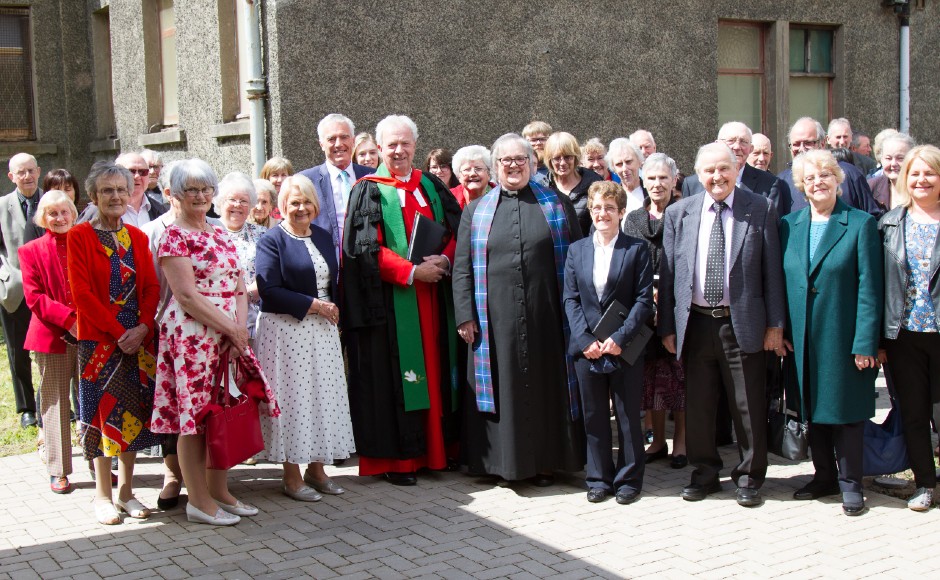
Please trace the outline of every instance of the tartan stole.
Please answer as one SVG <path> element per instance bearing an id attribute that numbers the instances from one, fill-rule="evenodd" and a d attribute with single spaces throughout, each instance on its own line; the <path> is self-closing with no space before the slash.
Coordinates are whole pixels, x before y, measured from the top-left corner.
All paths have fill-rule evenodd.
<path id="1" fill-rule="evenodd" d="M 497 186 L 483 196 L 473 215 L 471 223 L 471 261 L 474 279 L 474 298 L 481 335 L 473 345 L 476 405 L 480 412 L 496 413 L 491 362 L 487 297 L 487 242 L 500 195 L 501 187 Z M 554 192 L 530 180 L 528 185 L 532 190 L 549 226 L 553 243 L 559 297 L 563 297 L 563 286 L 564 266 L 570 239 L 566 215 Z M 562 298 L 562 318 L 566 371 L 566 380 L 569 398 L 569 410 L 573 421 L 580 417 L 580 399 L 573 357 L 567 354 L 567 345 L 570 332 Z"/>

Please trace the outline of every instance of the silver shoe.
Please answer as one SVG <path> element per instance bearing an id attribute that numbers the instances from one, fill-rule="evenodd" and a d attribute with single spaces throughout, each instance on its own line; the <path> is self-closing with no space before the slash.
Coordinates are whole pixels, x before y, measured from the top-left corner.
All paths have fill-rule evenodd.
<path id="1" fill-rule="evenodd" d="M 333 495 L 339 495 L 345 493 L 345 489 L 331 479 L 329 478 L 322 482 L 317 481 L 309 472 L 305 472 L 303 478 L 304 482 L 322 494 Z"/>
<path id="2" fill-rule="evenodd" d="M 237 524 L 241 518 L 237 515 L 228 513 L 220 508 L 217 509 L 215 516 L 211 516 L 195 507 L 187 502 L 186 509 L 187 520 L 190 522 L 207 524 L 211 525 L 228 526 Z"/>
<path id="3" fill-rule="evenodd" d="M 908 501 L 908 508 L 914 511 L 921 512 L 925 512 L 929 510 L 933 502 L 933 490 L 923 487 L 921 487 L 916 489 L 912 497 Z"/>
<path id="4" fill-rule="evenodd" d="M 216 502 L 221 509 L 231 514 L 239 516 L 253 516 L 258 514 L 259 512 L 258 508 L 249 504 L 244 503 L 238 499 L 235 504 L 231 505 L 216 500 Z"/>
<path id="5" fill-rule="evenodd" d="M 295 491 L 291 491 L 286 485 L 282 485 L 282 492 L 287 496 L 297 501 L 310 502 L 320 501 L 322 499 L 322 495 L 312 488 L 305 485 Z"/>

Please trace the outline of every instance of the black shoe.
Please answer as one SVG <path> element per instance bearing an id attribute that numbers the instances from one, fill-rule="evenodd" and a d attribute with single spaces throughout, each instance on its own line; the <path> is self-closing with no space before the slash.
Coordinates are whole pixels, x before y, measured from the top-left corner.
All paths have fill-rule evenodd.
<path id="1" fill-rule="evenodd" d="M 757 488 L 739 487 L 736 491 L 736 500 L 738 504 L 744 507 L 754 507 L 759 505 L 763 502 L 760 492 Z"/>
<path id="2" fill-rule="evenodd" d="M 37 425 L 37 420 L 36 413 L 31 411 L 26 411 L 21 414 L 20 421 L 21 428 L 25 428 Z"/>
<path id="3" fill-rule="evenodd" d="M 851 517 L 861 515 L 866 509 L 863 495 L 859 492 L 842 492 L 843 501 L 842 508 L 845 515 Z"/>
<path id="4" fill-rule="evenodd" d="M 794 500 L 814 500 L 824 497 L 840 495 L 841 492 L 837 482 L 825 482 L 813 480 L 806 485 L 793 493 Z"/>
<path id="5" fill-rule="evenodd" d="M 158 497 L 157 501 L 157 505 L 159 509 L 163 510 L 167 510 L 175 508 L 179 503 L 179 495 L 174 497 L 166 498 Z"/>
<path id="6" fill-rule="evenodd" d="M 655 452 L 651 453 L 645 453 L 645 463 L 649 464 L 650 463 L 660 459 L 664 459 L 669 457 L 668 446 L 664 444 L 662 448 Z"/>
<path id="7" fill-rule="evenodd" d="M 342 459 L 334 459 L 332 465 L 337 466 L 342 466 L 346 461 L 345 457 Z"/>
<path id="8" fill-rule="evenodd" d="M 70 411 L 70 423 L 75 423 L 76 419 L 76 415 L 75 415 L 74 411 Z"/>
<path id="9" fill-rule="evenodd" d="M 686 501 L 700 501 L 705 499 L 709 495 L 721 491 L 721 486 L 720 482 L 716 481 L 708 485 L 704 485 L 693 483 L 683 488 L 679 496 Z"/>
<path id="10" fill-rule="evenodd" d="M 600 488 L 592 488 L 587 493 L 587 501 L 593 503 L 599 503 L 605 501 L 609 495 L 608 490 Z"/>
<path id="11" fill-rule="evenodd" d="M 640 494 L 640 491 L 624 487 L 617 491 L 615 498 L 616 502 L 621 505 L 626 505 L 632 503 L 637 500 Z"/>
<path id="12" fill-rule="evenodd" d="M 680 454 L 678 455 L 672 455 L 670 462 L 670 467 L 674 469 L 682 469 L 688 465 L 688 459 L 686 455 Z"/>
<path id="13" fill-rule="evenodd" d="M 528 480 L 533 485 L 537 487 L 548 487 L 554 485 L 555 479 L 553 475 L 549 474 L 538 474 Z"/>
<path id="14" fill-rule="evenodd" d="M 385 479 L 391 484 L 399 486 L 414 486 L 417 482 L 416 476 L 414 472 L 386 472 L 384 475 Z"/>

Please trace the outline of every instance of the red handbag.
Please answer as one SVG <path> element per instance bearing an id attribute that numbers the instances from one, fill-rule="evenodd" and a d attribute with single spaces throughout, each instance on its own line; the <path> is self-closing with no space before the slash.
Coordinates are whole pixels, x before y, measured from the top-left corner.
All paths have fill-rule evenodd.
<path id="1" fill-rule="evenodd" d="M 214 381 L 213 402 L 207 408 L 204 416 L 207 451 L 207 469 L 227 470 L 260 452 L 265 448 L 261 430 L 258 406 L 258 400 L 245 394 L 232 398 L 229 391 L 229 358 L 227 353 L 220 355 L 219 368 Z"/>

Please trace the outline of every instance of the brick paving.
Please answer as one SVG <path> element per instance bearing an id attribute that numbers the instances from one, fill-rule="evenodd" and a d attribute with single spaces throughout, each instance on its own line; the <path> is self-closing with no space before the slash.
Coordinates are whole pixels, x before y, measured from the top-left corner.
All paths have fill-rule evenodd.
<path id="1" fill-rule="evenodd" d="M 867 490 L 868 513 L 856 518 L 843 517 L 839 498 L 797 503 L 790 495 L 811 478 L 812 464 L 772 459 L 761 508 L 738 507 L 726 468 L 722 492 L 696 504 L 682 501 L 677 493 L 688 481 L 690 469 L 672 470 L 665 461 L 650 465 L 640 501 L 623 507 L 610 500 L 600 504 L 586 503 L 581 474 L 561 476 L 554 487 L 536 488 L 525 484 L 495 485 L 492 480 L 453 473 L 421 473 L 417 487 L 399 489 L 373 477 L 356 477 L 355 462 L 327 471 L 349 490 L 343 496 L 327 496 L 317 504 L 297 503 L 279 494 L 279 470 L 272 465 L 240 466 L 231 472 L 231 487 L 235 495 L 258 506 L 262 513 L 228 529 L 188 523 L 182 506 L 144 521 L 126 519 L 122 526 L 105 526 L 95 523 L 92 504 L 94 484 L 76 455 L 75 492 L 61 497 L 50 493 L 37 454 L 0 458 L 0 578 L 255 578 L 575 578 L 777 577 L 782 578 L 928 578 L 940 573 L 940 558 L 936 546 L 940 523 L 938 508 L 922 515 L 906 510 L 905 501 Z M 142 456 L 137 472 L 137 497 L 154 507 L 162 480 L 159 460 Z M 725 465 L 732 465 L 737 450 L 724 447 Z"/>

